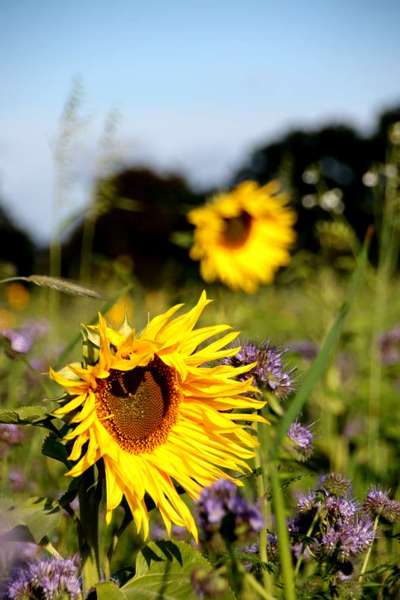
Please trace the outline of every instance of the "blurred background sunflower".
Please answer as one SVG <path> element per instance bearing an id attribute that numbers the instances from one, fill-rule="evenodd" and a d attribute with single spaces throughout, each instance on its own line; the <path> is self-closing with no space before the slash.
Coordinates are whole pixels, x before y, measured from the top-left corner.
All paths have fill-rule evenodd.
<path id="1" fill-rule="evenodd" d="M 295 220 L 295 212 L 287 206 L 287 196 L 281 192 L 278 181 L 273 181 L 264 186 L 259 186 L 255 181 L 245 181 L 238 185 L 229 193 L 218 194 L 203 206 L 192 210 L 187 217 L 195 227 L 194 244 L 190 253 L 191 258 L 200 261 L 201 275 L 208 283 L 218 279 L 233 289 L 241 289 L 248 293 L 254 293 L 261 283 L 271 283 L 278 268 L 287 264 L 290 260 L 289 249 L 295 239 L 293 227 Z"/>

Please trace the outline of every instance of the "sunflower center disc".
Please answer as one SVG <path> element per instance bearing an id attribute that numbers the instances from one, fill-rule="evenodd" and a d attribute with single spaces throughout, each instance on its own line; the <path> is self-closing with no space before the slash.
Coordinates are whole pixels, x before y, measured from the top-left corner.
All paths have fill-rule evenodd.
<path id="1" fill-rule="evenodd" d="M 240 216 L 224 219 L 224 227 L 222 235 L 224 244 L 231 247 L 238 247 L 245 243 L 249 235 L 251 227 L 252 218 L 250 214 L 243 210 Z"/>
<path id="2" fill-rule="evenodd" d="M 147 367 L 137 367 L 130 371 L 111 370 L 109 377 L 105 380 L 98 380 L 97 403 L 96 407 L 98 415 L 105 427 L 123 448 L 133 453 L 149 450 L 164 439 L 175 419 L 177 403 L 174 382 L 173 371 L 156 358 Z"/>

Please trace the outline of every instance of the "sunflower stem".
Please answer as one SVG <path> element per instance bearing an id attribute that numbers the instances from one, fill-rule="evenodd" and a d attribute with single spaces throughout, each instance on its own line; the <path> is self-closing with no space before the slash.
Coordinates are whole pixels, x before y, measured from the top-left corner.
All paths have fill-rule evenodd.
<path id="1" fill-rule="evenodd" d="M 80 549 L 83 565 L 82 570 L 83 586 L 86 593 L 100 581 L 101 575 L 99 543 L 99 532 L 98 528 L 99 514 L 99 507 L 101 496 L 101 487 L 99 482 L 96 486 L 94 471 L 94 467 L 90 467 L 81 477 L 81 481 L 79 493 L 80 515 L 79 539 Z"/>

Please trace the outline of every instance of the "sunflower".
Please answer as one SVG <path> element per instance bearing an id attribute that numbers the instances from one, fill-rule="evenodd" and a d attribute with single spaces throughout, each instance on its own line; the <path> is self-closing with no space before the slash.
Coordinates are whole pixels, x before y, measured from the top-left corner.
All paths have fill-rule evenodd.
<path id="1" fill-rule="evenodd" d="M 205 281 L 209 282 L 219 279 L 228 286 L 234 289 L 241 289 L 248 293 L 255 292 L 259 284 L 271 282 L 277 269 L 290 261 L 289 249 L 295 238 L 293 227 L 295 220 L 295 213 L 287 205 L 287 196 L 279 191 L 278 181 L 273 181 L 262 187 L 252 181 L 247 181 L 240 184 L 232 192 L 219 194 L 203 206 L 189 212 L 188 219 L 195 227 L 194 244 L 190 253 L 192 259 L 201 261 L 201 274 Z"/>
<path id="2" fill-rule="evenodd" d="M 221 364 L 221 359 L 235 355 L 239 350 L 230 345 L 237 335 L 227 324 L 194 328 L 205 307 L 210 301 L 203 292 L 196 306 L 180 316 L 172 317 L 183 305 L 177 305 L 151 320 L 138 336 L 125 322 L 119 331 L 109 327 L 101 314 L 97 325 L 86 329 L 97 355 L 90 365 L 72 363 L 59 372 L 51 371 L 51 377 L 67 391 L 67 402 L 54 412 L 57 417 L 68 418 L 72 427 L 64 438 L 72 445 L 68 459 L 76 463 L 67 475 L 78 477 L 101 458 L 104 462 L 106 485 L 106 522 L 110 522 L 113 511 L 125 495 L 138 530 L 147 538 L 149 530 L 149 517 L 144 496 L 150 496 L 159 510 L 169 534 L 173 523 L 187 528 L 197 540 L 197 528 L 191 512 L 176 489 L 176 484 L 182 487 L 192 499 L 197 500 L 202 489 L 223 477 L 239 483 L 225 469 L 240 473 L 249 468 L 245 461 L 253 456 L 257 441 L 246 429 L 251 422 L 265 420 L 252 412 L 265 404 L 253 396 L 254 388 L 250 379 L 241 381 L 236 378 L 251 369 L 254 364 L 237 367 Z"/>

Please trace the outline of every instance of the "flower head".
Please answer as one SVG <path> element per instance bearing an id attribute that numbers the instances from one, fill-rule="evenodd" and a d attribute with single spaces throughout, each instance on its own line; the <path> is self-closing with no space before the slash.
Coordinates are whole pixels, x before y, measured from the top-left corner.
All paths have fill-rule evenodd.
<path id="1" fill-rule="evenodd" d="M 263 187 L 252 181 L 241 182 L 232 192 L 217 195 L 204 206 L 193 210 L 188 214 L 188 219 L 195 227 L 194 244 L 190 253 L 192 259 L 201 261 L 201 275 L 208 282 L 218 279 L 233 289 L 241 289 L 248 293 L 254 292 L 260 284 L 271 283 L 278 268 L 288 264 L 290 259 L 289 250 L 295 239 L 293 227 L 295 220 L 295 214 L 287 205 L 287 196 L 280 192 L 279 184 L 274 180 Z"/>
<path id="2" fill-rule="evenodd" d="M 339 560 L 345 560 L 354 557 L 363 552 L 371 545 L 374 539 L 374 534 L 373 523 L 369 517 L 364 517 L 345 524 L 339 529 L 338 549 L 337 547 Z"/>
<path id="3" fill-rule="evenodd" d="M 32 320 L 25 323 L 25 325 L 19 329 L 14 329 L 8 328 L 0 330 L 0 335 L 8 341 L 11 352 L 17 354 L 27 354 L 31 349 L 35 341 L 46 333 L 48 329 L 48 325 L 46 321 L 42 320 Z"/>
<path id="4" fill-rule="evenodd" d="M 7 595 L 8 600 L 25 600 L 28 598 L 42 598 L 46 600 L 57 600 L 61 598 L 67 597 L 71 600 L 78 600 L 81 596 L 81 588 L 78 576 L 78 569 L 74 560 L 68 559 L 65 560 L 54 559 L 50 560 L 43 560 L 31 563 L 26 566 L 16 570 L 8 584 Z"/>
<path id="5" fill-rule="evenodd" d="M 339 473 L 331 473 L 321 478 L 320 488 L 326 492 L 335 496 L 342 496 L 346 494 L 350 491 L 351 487 L 351 483 L 349 480 Z"/>
<path id="6" fill-rule="evenodd" d="M 273 346 L 267 341 L 260 345 L 253 343 L 248 343 L 244 344 L 238 353 L 231 358 L 225 361 L 235 366 L 248 365 L 252 363 L 256 363 L 251 370 L 240 376 L 242 380 L 253 377 L 256 384 L 260 389 L 267 389 L 275 394 L 278 398 L 286 398 L 293 389 L 292 373 L 286 370 L 282 360 L 283 352 Z"/>
<path id="7" fill-rule="evenodd" d="M 400 502 L 390 499 L 388 493 L 378 488 L 371 488 L 368 492 L 363 507 L 372 517 L 381 516 L 391 522 L 400 522 Z"/>
<path id="8" fill-rule="evenodd" d="M 311 431 L 306 427 L 297 422 L 293 422 L 288 431 L 288 436 L 293 445 L 293 449 L 294 449 L 298 458 L 305 460 L 311 456 L 313 449 L 312 445 L 313 441 L 313 435 Z"/>
<path id="9" fill-rule="evenodd" d="M 248 536 L 261 530 L 263 526 L 263 520 L 260 511 L 256 506 L 249 503 L 239 494 L 235 484 L 227 480 L 220 480 L 202 491 L 198 504 L 199 524 L 207 540 L 217 532 L 221 533 L 222 537 L 230 541 Z"/>
<path id="10" fill-rule="evenodd" d="M 238 336 L 226 324 L 193 329 L 209 300 L 203 292 L 197 305 L 187 313 L 171 318 L 183 305 L 178 305 L 151 320 L 139 336 L 124 323 L 119 331 L 110 328 L 100 315 L 98 326 L 87 329 L 85 355 L 93 357 L 93 362 L 84 366 L 74 363 L 58 373 L 51 371 L 52 377 L 67 390 L 67 403 L 55 411 L 55 415 L 61 417 L 68 415 L 73 428 L 65 436 L 66 441 L 73 441 L 69 459 L 77 463 L 69 472 L 69 476 L 77 477 L 102 457 L 105 469 L 107 502 L 106 519 L 110 523 L 112 513 L 125 495 L 137 527 L 147 537 L 149 530 L 149 520 L 145 494 L 150 496 L 159 510 L 169 536 L 173 524 L 187 528 L 197 539 L 197 529 L 192 514 L 175 487 L 176 482 L 194 499 L 198 499 L 203 488 L 223 477 L 234 480 L 225 470 L 240 472 L 249 469 L 246 460 L 253 456 L 258 441 L 241 425 L 241 421 L 265 421 L 262 417 L 251 412 L 262 407 L 265 403 L 250 396 L 255 392 L 251 379 L 240 381 L 236 378 L 248 371 L 250 366 L 234 366 L 214 363 L 238 352 L 239 348 L 225 348 Z M 207 340 L 223 332 L 223 336 L 206 344 Z M 88 342 L 94 346 L 88 353 Z"/>
<path id="11" fill-rule="evenodd" d="M 20 444 L 23 441 L 24 437 L 22 429 L 20 426 L 13 424 L 0 424 L 0 443 L 9 446 Z"/>

